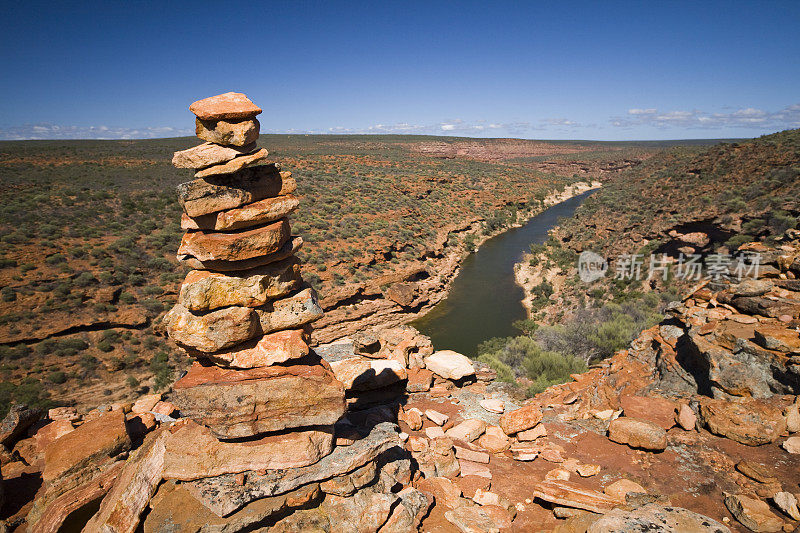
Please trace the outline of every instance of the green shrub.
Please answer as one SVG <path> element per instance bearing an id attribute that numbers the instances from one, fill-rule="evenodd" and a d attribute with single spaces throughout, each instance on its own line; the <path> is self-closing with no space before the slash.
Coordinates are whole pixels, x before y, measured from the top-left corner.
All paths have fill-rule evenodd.
<path id="1" fill-rule="evenodd" d="M 61 371 L 56 371 L 49 373 L 48 378 L 49 381 L 56 384 L 64 384 L 67 380 L 67 376 L 65 372 Z"/>

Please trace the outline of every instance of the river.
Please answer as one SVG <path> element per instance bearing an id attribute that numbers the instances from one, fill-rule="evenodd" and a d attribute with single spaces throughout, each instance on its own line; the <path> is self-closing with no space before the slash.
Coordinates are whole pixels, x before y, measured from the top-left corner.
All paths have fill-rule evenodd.
<path id="1" fill-rule="evenodd" d="M 436 349 L 450 349 L 471 357 L 475 357 L 477 347 L 480 343 L 493 337 L 507 337 L 521 334 L 511 325 L 514 321 L 526 318 L 526 313 L 521 303 L 523 291 L 514 281 L 514 266 L 529 249 L 531 244 L 546 242 L 549 230 L 556 226 L 560 217 L 571 217 L 577 208 L 593 191 L 589 191 L 555 205 L 533 217 L 523 226 L 510 229 L 484 242 L 477 251 L 465 258 L 447 297 L 424 316 L 410 323 L 430 338 Z"/>

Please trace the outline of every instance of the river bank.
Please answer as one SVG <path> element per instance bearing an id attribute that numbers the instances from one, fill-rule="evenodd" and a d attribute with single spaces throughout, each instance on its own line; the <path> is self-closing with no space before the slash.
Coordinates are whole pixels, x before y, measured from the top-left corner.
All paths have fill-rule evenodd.
<path id="1" fill-rule="evenodd" d="M 477 218 L 460 225 L 448 227 L 437 238 L 430 257 L 426 262 L 405 268 L 401 271 L 360 284 L 346 287 L 334 294 L 328 294 L 322 300 L 326 314 L 315 326 L 315 338 L 320 343 L 326 343 L 377 326 L 394 326 L 411 322 L 425 316 L 448 297 L 453 282 L 459 274 L 464 260 L 489 240 L 504 232 L 524 226 L 529 220 L 553 206 L 601 186 L 599 181 L 576 183 L 549 194 L 538 208 L 518 213 L 514 222 L 487 234 L 483 234 L 483 220 Z M 446 243 L 458 242 L 455 246 Z"/>
<path id="2" fill-rule="evenodd" d="M 524 295 L 521 302 L 526 312 L 527 319 L 533 318 L 533 303 L 536 297 L 532 290 L 543 283 L 549 284 L 553 294 L 559 294 L 567 278 L 566 274 L 559 267 L 554 265 L 548 267 L 546 262 L 539 260 L 542 258 L 526 252 L 519 262 L 514 265 L 514 278 L 516 283 L 523 291 Z M 593 190 L 603 185 L 596 181 L 597 186 L 587 190 Z"/>

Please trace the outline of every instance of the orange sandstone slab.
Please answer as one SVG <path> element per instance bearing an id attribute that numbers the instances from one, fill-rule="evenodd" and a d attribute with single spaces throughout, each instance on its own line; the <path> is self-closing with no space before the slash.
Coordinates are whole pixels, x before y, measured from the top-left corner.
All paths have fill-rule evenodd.
<path id="1" fill-rule="evenodd" d="M 304 429 L 264 436 L 258 439 L 241 442 L 222 442 L 214 436 L 210 430 L 191 421 L 177 425 L 165 443 L 166 449 L 163 478 L 186 481 L 254 470 L 284 469 L 301 467 L 314 464 L 333 450 L 333 427 L 329 426 Z"/>
<path id="2" fill-rule="evenodd" d="M 503 431 L 507 435 L 512 435 L 521 431 L 527 430 L 533 427 L 541 421 L 543 415 L 538 405 L 529 405 L 513 411 L 505 413 L 500 419 L 500 425 Z"/>
<path id="3" fill-rule="evenodd" d="M 178 168 L 186 168 L 199 169 L 227 162 L 239 156 L 250 154 L 258 149 L 255 143 L 241 147 L 229 146 L 223 146 L 208 142 L 206 142 L 197 146 L 184 150 L 173 153 L 172 165 Z"/>
<path id="4" fill-rule="evenodd" d="M 247 271 L 226 274 L 201 270 L 192 270 L 186 277 L 181 287 L 178 302 L 191 311 L 205 311 L 228 306 L 236 306 L 255 307 L 263 305 L 271 300 L 282 297 L 298 287 L 300 282 L 300 267 L 298 259 L 292 258 L 287 260 L 267 265 Z"/>
<path id="5" fill-rule="evenodd" d="M 266 149 L 261 149 L 256 152 L 248 155 L 239 156 L 224 163 L 214 165 L 196 172 L 194 177 L 199 178 L 215 175 L 234 173 L 245 168 L 275 164 L 267 160 L 268 152 Z"/>
<path id="6" fill-rule="evenodd" d="M 322 365 L 269 366 L 244 370 L 226 369 L 217 366 L 194 363 L 185 376 L 175 383 L 169 400 L 178 407 L 182 415 L 210 428 L 216 437 L 225 439 L 246 437 L 291 428 L 334 424 L 345 412 L 345 389 L 329 369 Z"/>
<path id="7" fill-rule="evenodd" d="M 247 369 L 267 366 L 305 357 L 310 351 L 308 344 L 309 336 L 303 329 L 293 329 L 272 333 L 238 346 L 228 351 L 207 354 L 200 352 L 188 352 L 194 356 L 203 356 L 218 364 L 239 369 Z"/>
<path id="8" fill-rule="evenodd" d="M 45 465 L 41 475 L 45 482 L 50 482 L 62 476 L 69 475 L 94 462 L 100 463 L 129 449 L 132 444 L 127 432 L 124 413 L 120 410 L 108 412 L 91 421 L 87 422 L 56 440 L 45 449 Z"/>
<path id="9" fill-rule="evenodd" d="M 215 260 L 238 261 L 276 252 L 290 239 L 290 228 L 287 218 L 280 221 L 263 226 L 234 233 L 209 233 L 202 231 L 191 231 L 184 234 L 177 255 L 193 256 L 200 260 Z"/>
<path id="10" fill-rule="evenodd" d="M 196 101 L 191 104 L 189 108 L 191 112 L 201 119 L 206 120 L 235 119 L 241 119 L 253 117 L 261 113 L 262 109 L 257 106 L 243 93 L 229 92 Z"/>
<path id="11" fill-rule="evenodd" d="M 190 268 L 198 270 L 211 270 L 219 272 L 227 272 L 244 271 L 256 268 L 286 259 L 297 253 L 302 248 L 303 240 L 300 236 L 293 236 L 277 251 L 273 253 L 255 257 L 250 259 L 238 261 L 212 260 L 208 260 L 202 261 L 192 256 L 178 256 L 178 261 Z"/>
<path id="12" fill-rule="evenodd" d="M 205 120 L 197 118 L 196 121 L 196 134 L 200 139 L 222 145 L 245 146 L 254 142 L 258 139 L 260 128 L 260 122 L 255 118 L 247 120 Z"/>
<path id="13" fill-rule="evenodd" d="M 226 231 L 240 229 L 277 220 L 285 217 L 295 211 L 299 204 L 299 199 L 295 196 L 290 194 L 261 200 L 236 208 L 191 218 L 184 212 L 181 219 L 181 228 L 185 230 L 195 230 L 199 229 L 208 230 Z"/>
<path id="14" fill-rule="evenodd" d="M 183 183 L 177 186 L 179 201 L 185 213 L 191 217 L 197 217 L 211 213 L 239 207 L 262 199 L 290 194 L 296 190 L 296 183 L 290 172 L 280 172 L 280 166 L 276 164 L 245 168 L 234 173 L 210 176 Z"/>
<path id="15" fill-rule="evenodd" d="M 179 344 L 205 352 L 216 352 L 235 345 L 255 337 L 259 330 L 258 318 L 251 308 L 243 307 L 227 307 L 202 315 L 194 314 L 182 305 L 177 304 L 164 316 L 164 323 L 170 338 Z"/>

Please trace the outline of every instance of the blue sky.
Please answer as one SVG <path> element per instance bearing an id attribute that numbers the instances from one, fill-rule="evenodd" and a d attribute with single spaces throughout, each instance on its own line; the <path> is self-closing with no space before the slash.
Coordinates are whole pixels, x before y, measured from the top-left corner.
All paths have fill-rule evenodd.
<path id="1" fill-rule="evenodd" d="M 263 108 L 261 132 L 368 133 L 408 133 L 553 139 L 649 139 L 751 137 L 800 125 L 800 1 L 720 2 L 704 1 L 685 2 L 411 2 L 70 2 L 4 2 L 0 33 L 0 138 L 86 138 L 159 137 L 193 134 L 193 118 L 187 106 L 196 99 L 232 90 L 244 92 Z"/>

